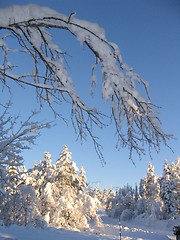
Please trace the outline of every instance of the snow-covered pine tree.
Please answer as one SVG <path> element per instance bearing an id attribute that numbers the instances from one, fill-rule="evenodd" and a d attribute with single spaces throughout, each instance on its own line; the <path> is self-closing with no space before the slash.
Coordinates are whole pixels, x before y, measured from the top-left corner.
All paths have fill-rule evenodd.
<path id="1" fill-rule="evenodd" d="M 116 193 L 115 192 L 111 187 L 110 190 L 109 190 L 107 199 L 105 209 L 109 216 L 111 215 L 112 207 L 113 209 L 114 200 L 116 196 Z"/>
<path id="2" fill-rule="evenodd" d="M 69 228 L 74 227 L 78 224 L 78 218 L 77 220 L 78 215 L 76 207 L 76 203 L 77 199 L 76 198 L 80 190 L 80 182 L 78 174 L 78 169 L 76 165 L 72 160 L 72 153 L 68 150 L 68 146 L 64 145 L 63 149 L 60 153 L 59 158 L 56 162 L 56 167 L 54 173 L 54 198 L 56 202 L 57 206 L 56 210 L 53 215 L 51 219 L 53 225 L 58 226 Z"/>
<path id="3" fill-rule="evenodd" d="M 134 196 L 136 203 L 140 197 L 139 191 L 138 188 L 138 184 L 136 182 L 135 187 Z"/>
<path id="4" fill-rule="evenodd" d="M 77 167 L 75 162 L 73 161 L 72 160 L 72 153 L 69 151 L 67 146 L 65 145 L 64 144 L 64 148 L 61 152 L 59 158 L 56 162 L 56 179 L 59 189 L 61 189 L 62 192 L 64 188 L 69 188 L 77 193 L 80 189 L 80 181 L 79 176 L 78 174 L 79 170 Z M 59 182 L 57 181 L 58 179 L 59 181 Z"/>
<path id="5" fill-rule="evenodd" d="M 18 225 L 23 225 L 25 226 L 29 225 L 33 225 L 37 227 L 41 227 L 43 226 L 39 211 L 39 204 L 35 191 L 32 186 L 24 184 L 21 184 L 18 188 L 15 200 L 15 208 L 16 212 L 15 219 L 14 223 Z"/>
<path id="6" fill-rule="evenodd" d="M 147 172 L 146 189 L 146 199 L 150 200 L 151 199 L 155 199 L 159 197 L 160 191 L 159 184 L 158 186 L 157 176 L 156 176 L 154 171 L 154 167 L 152 163 L 149 163 Z"/>
<path id="7" fill-rule="evenodd" d="M 161 194 L 163 201 L 165 205 L 165 214 L 164 212 L 165 218 L 176 217 L 180 214 L 180 169 L 180 158 L 176 158 L 176 163 L 172 162 L 169 166 L 167 161 L 165 162 L 163 172 L 163 176 L 161 182 Z"/>
<path id="8" fill-rule="evenodd" d="M 151 217 L 160 219 L 161 217 L 162 219 L 163 204 L 160 198 L 160 184 L 159 179 L 155 174 L 154 167 L 152 163 L 149 163 L 148 166 L 147 173 L 145 190 L 146 208 L 146 212 L 151 215 Z"/>
<path id="9" fill-rule="evenodd" d="M 88 187 L 87 182 L 86 172 L 84 167 L 82 166 L 80 169 L 79 181 L 80 189 L 83 191 L 87 190 Z"/>
<path id="10" fill-rule="evenodd" d="M 140 180 L 139 189 L 139 193 L 141 197 L 141 198 L 145 198 L 146 196 L 146 189 L 147 177 L 145 176 Z"/>
<path id="11" fill-rule="evenodd" d="M 20 193 L 18 187 L 22 182 L 20 175 L 19 165 L 20 165 L 17 159 L 19 158 L 15 159 L 9 159 L 7 164 L 4 165 L 3 174 L 3 178 L 1 182 L 1 188 L 3 195 L 1 195 L 0 215 L 2 215 L 0 217 L 5 225 L 9 225 L 17 222 L 18 215 L 17 210 L 17 200 L 19 196 Z"/>
<path id="12" fill-rule="evenodd" d="M 36 225 L 35 220 L 37 218 L 38 214 L 37 203 L 37 199 L 35 195 L 35 192 L 32 186 L 26 184 L 26 180 L 28 177 L 27 172 L 25 173 L 20 171 L 19 167 L 19 163 L 15 162 L 17 161 L 12 160 L 10 163 L 10 166 L 6 165 L 6 174 L 4 177 L 5 180 L 3 185 L 4 189 L 3 193 L 3 197 L 1 200 L 0 218 L 3 222 L 7 226 L 12 224 L 23 225 L 33 224 Z M 23 165 L 21 165 L 21 166 L 23 170 Z"/>
<path id="13" fill-rule="evenodd" d="M 172 201 L 172 193 L 171 176 L 171 169 L 167 161 L 165 161 L 163 168 L 163 175 L 161 181 L 161 197 L 163 201 L 165 206 L 164 217 L 165 218 L 170 218 L 172 214 L 173 210 Z"/>
<path id="14" fill-rule="evenodd" d="M 161 219 L 163 216 L 163 203 L 160 197 L 160 178 L 156 176 L 154 171 L 154 167 L 152 163 L 150 163 L 149 162 L 146 176 L 140 181 L 140 186 L 139 190 L 140 198 L 137 202 L 137 213 L 140 214 L 145 213 L 149 214 L 152 218 L 156 218 Z"/>
<path id="15" fill-rule="evenodd" d="M 101 195 L 101 199 L 100 199 L 102 206 L 105 206 L 108 198 L 108 189 L 105 187 L 102 191 Z"/>
<path id="16" fill-rule="evenodd" d="M 55 165 L 51 164 L 51 154 L 48 152 L 44 152 L 44 159 L 42 160 L 37 164 L 35 164 L 30 172 L 29 177 L 28 177 L 26 182 L 28 185 L 32 185 L 35 191 L 37 199 L 38 199 L 38 210 L 41 217 L 46 223 L 47 224 L 49 224 L 51 220 L 51 216 L 53 215 L 55 211 L 55 207 L 56 203 L 54 199 L 54 191 L 57 192 L 53 189 L 56 189 L 54 181 L 54 177 Z M 41 224 L 39 225 L 45 224 L 39 219 L 37 224 Z"/>
<path id="17" fill-rule="evenodd" d="M 136 207 L 137 215 L 144 214 L 146 211 L 146 187 L 147 177 L 145 176 L 140 180 L 139 189 L 139 198 L 136 204 Z"/>
<path id="18" fill-rule="evenodd" d="M 6 182 L 4 186 L 6 191 L 10 191 L 13 195 L 13 193 L 15 190 L 18 184 L 19 180 L 19 168 L 18 170 L 19 163 L 15 160 L 11 159 L 13 160 L 9 160 L 9 164 L 6 165 Z"/>
<path id="19" fill-rule="evenodd" d="M 128 220 L 132 218 L 134 214 L 135 206 L 136 202 L 135 201 L 134 192 L 133 188 L 129 185 L 127 183 L 127 185 L 121 188 L 119 188 L 119 190 L 116 194 L 116 196 L 110 199 L 108 199 L 106 207 L 106 210 L 109 216 L 116 218 L 120 218 L 123 220 Z"/>
<path id="20" fill-rule="evenodd" d="M 175 187 L 174 185 L 174 204 L 175 208 L 174 217 L 180 217 L 180 157 L 178 157 L 176 158 L 175 169 L 173 175 L 174 183 Z"/>
<path id="21" fill-rule="evenodd" d="M 42 162 L 43 166 L 44 164 L 43 170 L 44 168 L 45 173 L 49 172 L 49 171 L 52 167 L 51 161 L 52 162 L 51 158 L 51 154 L 48 152 L 44 152 L 44 160 Z"/>
<path id="22" fill-rule="evenodd" d="M 107 196 L 108 199 L 111 198 L 115 197 L 116 194 L 112 187 L 111 187 L 109 191 L 108 192 L 108 198 Z"/>
<path id="23" fill-rule="evenodd" d="M 99 201 L 101 198 L 101 192 L 98 186 L 96 186 L 92 189 L 91 190 L 91 195 L 93 198 L 97 198 Z"/>

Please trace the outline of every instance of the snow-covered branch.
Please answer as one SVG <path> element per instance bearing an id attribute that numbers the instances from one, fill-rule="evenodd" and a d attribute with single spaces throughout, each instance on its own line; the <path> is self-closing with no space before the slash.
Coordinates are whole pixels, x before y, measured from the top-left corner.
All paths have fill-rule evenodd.
<path id="1" fill-rule="evenodd" d="M 30 145 L 31 145 L 35 144 L 35 140 L 40 136 L 40 130 L 44 129 L 45 128 L 49 128 L 51 124 L 49 123 L 41 123 L 37 121 L 32 121 L 33 117 L 38 113 L 34 112 L 23 122 L 19 121 L 18 122 L 19 117 L 13 117 L 9 115 L 8 110 L 10 106 L 9 102 L 4 108 L 4 109 L 0 118 L 0 164 L 6 164 L 11 165 L 10 163 L 12 160 L 17 162 L 19 165 L 21 164 L 23 159 L 21 155 L 22 151 L 26 149 L 30 149 Z"/>
<path id="2" fill-rule="evenodd" d="M 92 138 L 96 149 L 100 158 L 103 159 L 103 157 L 100 146 L 92 132 L 92 126 L 96 125 L 101 128 L 105 125 L 103 119 L 104 114 L 99 112 L 96 108 L 91 108 L 80 98 L 66 69 L 64 63 L 65 54 L 58 45 L 54 43 L 50 33 L 47 29 L 54 29 L 65 30 L 74 35 L 81 44 L 85 44 L 91 51 L 95 58 L 95 66 L 100 65 L 102 72 L 102 97 L 104 101 L 111 102 L 112 117 L 115 124 L 118 142 L 118 147 L 128 147 L 130 151 L 130 158 L 132 158 L 132 152 L 135 151 L 140 155 L 144 153 L 144 145 L 145 143 L 159 151 L 161 142 L 167 145 L 167 140 L 172 136 L 166 134 L 162 131 L 160 122 L 154 106 L 151 102 L 149 95 L 148 84 L 135 73 L 133 69 L 123 62 L 119 49 L 117 45 L 108 41 L 103 30 L 96 24 L 75 18 L 73 14 L 66 16 L 48 8 L 35 5 L 29 5 L 25 6 L 13 6 L 9 8 L 0 10 L 0 29 L 4 34 L 0 37 L 0 45 L 1 51 L 4 57 L 0 65 L 0 78 L 3 86 L 9 86 L 9 81 L 12 80 L 22 84 L 29 85 L 36 88 L 36 92 L 40 103 L 47 102 L 56 115 L 62 116 L 59 111 L 55 110 L 54 103 L 60 104 L 62 101 L 66 101 L 65 94 L 71 99 L 72 105 L 71 115 L 73 124 L 80 138 L 84 139 L 87 134 Z M 10 62 L 10 56 L 11 50 L 8 46 L 8 42 L 10 38 L 18 43 L 19 48 L 16 53 L 21 52 L 31 59 L 32 67 L 28 73 L 24 73 L 21 67 L 16 74 L 16 65 Z M 142 86 L 147 96 L 143 96 L 137 89 L 137 84 Z"/>

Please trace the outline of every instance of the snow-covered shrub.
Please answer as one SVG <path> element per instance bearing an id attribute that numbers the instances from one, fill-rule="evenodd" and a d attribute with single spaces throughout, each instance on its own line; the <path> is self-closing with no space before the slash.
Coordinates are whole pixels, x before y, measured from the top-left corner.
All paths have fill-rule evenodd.
<path id="1" fill-rule="evenodd" d="M 38 199 L 36 198 L 34 189 L 30 186 L 28 186 L 23 184 L 18 187 L 12 192 L 6 192 L 3 200 L 1 203 L 0 217 L 6 226 L 8 226 L 12 224 L 23 225 L 32 225 L 37 226 L 37 225 L 34 220 L 38 217 L 40 218 L 39 212 L 38 209 Z"/>
<path id="2" fill-rule="evenodd" d="M 123 210 L 123 211 L 120 216 L 121 221 L 126 221 L 131 220 L 134 216 L 134 211 L 130 209 L 127 209 Z"/>
<path id="3" fill-rule="evenodd" d="M 135 215 L 139 215 L 145 213 L 146 209 L 146 203 L 144 198 L 141 198 L 137 200 L 136 204 Z"/>
<path id="4" fill-rule="evenodd" d="M 83 214 L 86 218 L 88 223 L 92 222 L 92 221 L 98 225 L 100 224 L 100 220 L 98 214 L 97 216 L 97 211 L 98 211 L 101 205 L 100 201 L 96 198 L 91 197 L 89 194 L 85 193 L 80 193 L 79 197 L 78 195 L 80 201 L 77 203 L 81 205 L 81 210 Z"/>
<path id="5" fill-rule="evenodd" d="M 160 220 L 163 219 L 164 207 L 164 205 L 162 201 L 158 200 L 154 200 L 153 202 L 152 200 L 151 208 L 151 212 L 150 216 L 154 219 L 156 220 L 156 219 Z"/>
<path id="6" fill-rule="evenodd" d="M 115 194 L 117 195 L 113 197 L 108 199 L 106 205 L 106 211 L 109 216 L 115 218 L 120 218 L 120 217 L 124 210 L 129 210 L 134 213 L 136 200 L 135 195 L 135 191 L 128 185 L 124 187 L 120 189 L 119 188 L 119 193 Z"/>

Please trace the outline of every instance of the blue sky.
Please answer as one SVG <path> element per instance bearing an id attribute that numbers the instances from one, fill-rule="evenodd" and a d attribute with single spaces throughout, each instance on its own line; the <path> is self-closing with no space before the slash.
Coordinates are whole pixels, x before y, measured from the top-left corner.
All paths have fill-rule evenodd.
<path id="1" fill-rule="evenodd" d="M 159 111 L 163 129 L 165 132 L 174 134 L 177 139 L 176 141 L 172 140 L 169 144 L 175 152 L 173 153 L 166 147 L 162 145 L 160 154 L 152 153 L 153 158 L 152 163 L 154 164 L 157 175 L 161 175 L 164 161 L 166 159 L 170 162 L 180 155 L 180 126 L 179 122 L 180 116 L 180 79 L 180 30 L 179 26 L 180 20 L 180 4 L 179 0 L 100 0 L 82 1 L 84 0 L 53 0 L 49 1 L 43 0 L 1 0 L 0 7 L 6 7 L 12 4 L 17 4 L 22 5 L 32 3 L 50 7 L 64 14 L 68 15 L 75 10 L 77 18 L 84 19 L 98 24 L 105 29 L 106 35 L 108 40 L 116 43 L 120 48 L 124 60 L 150 84 L 150 90 L 152 99 L 155 104 L 162 107 Z M 25 162 L 27 167 L 31 167 L 34 162 L 40 161 L 43 157 L 44 151 L 49 151 L 52 156 L 53 162 L 55 162 L 65 143 L 72 153 L 73 159 L 79 168 L 83 164 L 86 170 L 88 181 L 93 185 L 98 181 L 101 187 L 117 187 L 125 185 L 127 183 L 133 185 L 137 182 L 146 174 L 148 163 L 151 160 L 147 153 L 140 161 L 137 156 L 134 159 L 136 168 L 128 158 L 128 153 L 127 149 L 123 149 L 118 152 L 115 148 L 116 141 L 114 137 L 113 126 L 101 131 L 97 129 L 97 134 L 104 150 L 103 151 L 107 163 L 103 168 L 94 149 L 93 144 L 90 139 L 82 144 L 76 140 L 76 136 L 71 125 L 67 127 L 65 123 L 58 121 L 58 125 L 52 129 L 43 132 L 33 149 L 24 153 Z M 71 56 L 68 59 L 70 67 L 70 74 L 80 92 L 81 96 L 86 98 L 87 102 L 96 102 L 100 93 L 101 78 L 92 101 L 84 90 L 90 86 L 90 81 L 91 67 L 94 59 L 87 49 L 83 49 L 76 40 L 69 35 L 56 35 L 56 42 L 60 41 L 61 48 L 65 48 Z M 31 89 L 27 89 L 13 95 L 14 105 L 14 109 L 24 115 L 28 114 L 29 110 L 33 108 L 34 103 Z M 45 108 L 39 116 L 39 119 L 52 120 L 53 116 L 49 109 Z M 60 107 L 62 111 L 68 114 L 67 106 L 62 104 Z M 97 102 L 104 109 L 106 104 Z M 2 95 L 0 97 L 5 99 L 8 96 Z M 25 63 L 20 60 L 21 65 Z"/>

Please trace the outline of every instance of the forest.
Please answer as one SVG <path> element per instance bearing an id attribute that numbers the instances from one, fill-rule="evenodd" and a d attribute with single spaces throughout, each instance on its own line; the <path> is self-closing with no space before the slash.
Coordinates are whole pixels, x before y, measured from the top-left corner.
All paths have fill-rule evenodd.
<path id="1" fill-rule="evenodd" d="M 109 189 L 104 188 L 100 190 L 97 186 L 92 188 L 88 183 L 84 167 L 78 168 L 72 158 L 72 154 L 65 144 L 56 162 L 52 165 L 51 155 L 48 151 L 44 153 L 44 159 L 37 163 L 30 169 L 26 169 L 24 165 L 12 160 L 9 165 L 5 164 L 1 165 L 0 174 L 0 219 L 2 224 L 6 226 L 14 224 L 24 226 L 28 225 L 42 228 L 49 226 L 57 228 L 74 229 L 84 230 L 89 228 L 92 223 L 97 226 L 101 224 L 101 220 L 96 211 L 104 209 L 109 217 L 116 218 L 126 221 L 130 220 L 139 216 L 143 218 L 150 217 L 156 220 L 171 219 L 175 219 L 179 217 L 180 181 L 180 157 L 170 164 L 166 161 L 164 164 L 162 176 L 156 176 L 154 166 L 150 162 L 147 170 L 147 174 L 141 180 L 139 184 L 134 187 L 129 185 L 116 189 L 111 188 Z"/>

